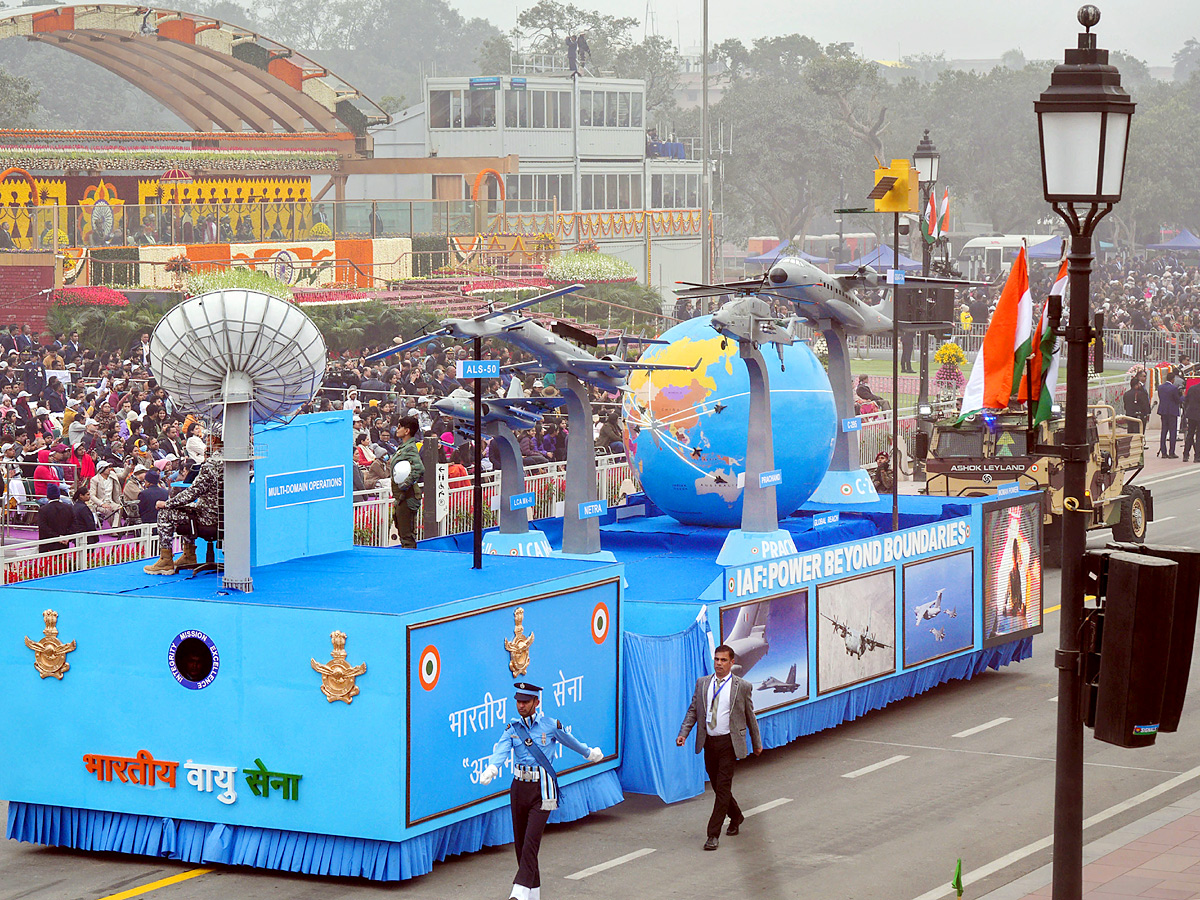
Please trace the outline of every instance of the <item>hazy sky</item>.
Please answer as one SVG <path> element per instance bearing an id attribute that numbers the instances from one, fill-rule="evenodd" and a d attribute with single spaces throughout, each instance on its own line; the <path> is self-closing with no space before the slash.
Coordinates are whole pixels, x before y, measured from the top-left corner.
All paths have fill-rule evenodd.
<path id="1" fill-rule="evenodd" d="M 1075 17 L 1079 0 L 928 0 L 908 5 L 888 0 L 753 0 L 709 0 L 710 41 L 715 43 L 732 36 L 747 41 L 769 34 L 803 33 L 823 43 L 852 40 L 861 54 L 877 59 L 893 59 L 907 55 L 944 52 L 947 58 L 997 58 L 1008 49 L 1018 48 L 1030 59 L 1061 59 L 1064 48 L 1075 45 L 1075 35 L 1081 30 Z M 1097 30 L 1100 47 L 1127 52 L 1153 66 L 1172 65 L 1172 56 L 1188 38 L 1200 38 L 1200 2 L 1185 0 L 1099 0 L 1102 18 Z M 683 48 L 700 45 L 702 0 L 571 0 L 576 6 L 644 20 L 649 7 L 658 33 L 680 41 Z M 517 5 L 499 7 L 490 0 L 450 0 L 464 15 L 485 17 L 505 31 L 514 26 L 519 9 L 532 5 L 531 0 L 518 0 Z M 898 12 L 907 16 L 903 22 L 896 22 Z"/>

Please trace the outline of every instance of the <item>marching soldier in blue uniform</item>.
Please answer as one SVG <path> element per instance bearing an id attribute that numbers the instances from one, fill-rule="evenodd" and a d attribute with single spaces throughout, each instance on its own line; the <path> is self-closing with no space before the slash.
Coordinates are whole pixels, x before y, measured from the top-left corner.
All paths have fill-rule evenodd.
<path id="1" fill-rule="evenodd" d="M 560 744 L 586 757 L 590 763 L 599 763 L 604 756 L 599 748 L 590 748 L 565 730 L 561 722 L 543 715 L 539 710 L 541 687 L 519 681 L 514 687 L 519 718 L 511 720 L 496 743 L 488 765 L 479 778 L 485 786 L 497 776 L 506 760 L 512 765 L 513 781 L 510 790 L 510 803 L 518 868 L 509 900 L 540 900 L 540 878 L 538 858 L 542 834 L 550 813 L 558 807 L 558 781 L 551 759 L 556 752 L 554 744 Z"/>

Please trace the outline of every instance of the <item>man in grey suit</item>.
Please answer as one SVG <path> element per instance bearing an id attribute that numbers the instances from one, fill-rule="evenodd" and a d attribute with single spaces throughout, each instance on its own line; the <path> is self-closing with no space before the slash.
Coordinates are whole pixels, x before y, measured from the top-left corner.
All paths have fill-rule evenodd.
<path id="1" fill-rule="evenodd" d="M 682 747 L 691 728 L 696 725 L 695 753 L 704 752 L 705 767 L 715 793 L 714 807 L 708 823 L 705 850 L 718 849 L 720 830 L 727 816 L 731 820 L 725 834 L 736 836 L 745 817 L 731 791 L 736 760 L 747 757 L 746 731 L 750 732 L 754 754 L 762 754 L 762 744 L 753 706 L 752 684 L 731 673 L 735 657 L 733 650 L 723 643 L 714 650 L 714 675 L 698 678 L 693 697 L 682 723 L 676 744 Z"/>

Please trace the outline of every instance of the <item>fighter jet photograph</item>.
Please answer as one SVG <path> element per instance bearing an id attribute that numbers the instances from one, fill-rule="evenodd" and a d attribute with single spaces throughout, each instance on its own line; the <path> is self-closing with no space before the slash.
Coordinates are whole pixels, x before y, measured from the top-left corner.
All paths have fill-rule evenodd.
<path id="1" fill-rule="evenodd" d="M 722 642 L 735 651 L 734 671 L 744 678 L 753 678 L 753 700 L 756 713 L 805 700 L 809 695 L 808 666 L 809 653 L 808 590 L 802 589 L 761 600 L 723 609 L 720 615 Z"/>
<path id="2" fill-rule="evenodd" d="M 906 565 L 903 570 L 904 595 L 903 614 L 904 666 L 912 666 L 935 660 L 974 646 L 975 641 L 973 573 L 971 551 L 962 551 Z M 948 589 L 956 601 L 954 609 L 944 605 L 945 593 Z"/>
<path id="3" fill-rule="evenodd" d="M 796 680 L 797 665 L 793 663 L 786 678 L 781 680 L 774 677 L 768 676 L 758 685 L 757 690 L 770 690 L 776 693 L 794 693 L 799 690 L 800 686 Z"/>
<path id="4" fill-rule="evenodd" d="M 694 370 L 700 365 L 700 359 L 692 366 L 628 362 L 611 356 L 597 357 L 546 327 L 523 315 L 520 311 L 549 299 L 580 290 L 584 285 L 574 284 L 499 308 L 491 308 L 471 318 L 448 318 L 442 321 L 439 328 L 369 356 L 367 362 L 378 361 L 428 342 L 445 337 L 461 340 L 480 338 L 496 338 L 510 343 L 533 358 L 534 362 L 518 364 L 515 368 L 537 371 L 570 374 L 582 381 L 612 393 L 618 393 L 626 387 L 626 374 L 632 370 Z M 579 332 L 576 328 L 568 326 L 570 331 Z"/>
<path id="5" fill-rule="evenodd" d="M 934 599 L 928 602 L 914 607 L 915 624 L 920 625 L 922 621 L 932 619 L 943 613 L 947 618 L 957 618 L 956 608 L 943 609 L 941 605 L 944 588 L 938 590 Z"/>
<path id="6" fill-rule="evenodd" d="M 860 659 L 867 653 L 879 649 L 890 649 L 894 646 L 878 639 L 872 632 L 869 617 L 865 627 L 860 629 L 839 621 L 833 617 L 822 614 L 822 617 L 829 621 L 835 630 L 844 640 L 846 653 L 851 656 Z"/>
<path id="7" fill-rule="evenodd" d="M 897 641 L 896 578 L 890 569 L 853 577 L 835 583 L 819 585 L 817 589 L 816 645 L 817 659 L 817 690 L 819 695 L 895 671 L 897 666 Z"/>
<path id="8" fill-rule="evenodd" d="M 740 607 L 732 629 L 722 642 L 728 646 L 735 652 L 735 660 L 731 671 L 744 678 L 747 674 L 770 650 L 766 632 L 769 612 L 770 600 Z"/>

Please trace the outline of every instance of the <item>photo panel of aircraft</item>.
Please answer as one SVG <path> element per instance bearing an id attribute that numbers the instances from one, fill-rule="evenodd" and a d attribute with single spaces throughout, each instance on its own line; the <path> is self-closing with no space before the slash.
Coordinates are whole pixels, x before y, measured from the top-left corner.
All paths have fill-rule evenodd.
<path id="1" fill-rule="evenodd" d="M 974 647 L 974 603 L 973 550 L 966 550 L 905 565 L 903 571 L 903 662 L 906 669 Z"/>
<path id="2" fill-rule="evenodd" d="M 1042 571 L 1040 545 L 1041 510 L 1036 504 L 1025 503 L 987 511 L 984 516 L 984 646 L 1005 642 L 1018 635 L 1040 633 L 1042 629 Z"/>
<path id="3" fill-rule="evenodd" d="M 721 642 L 731 647 L 736 655 L 733 671 L 752 684 L 755 710 L 759 713 L 808 698 L 808 593 L 807 589 L 721 609 Z"/>
<path id="4" fill-rule="evenodd" d="M 817 587 L 817 693 L 823 694 L 894 672 L 896 668 L 895 570 L 890 568 Z"/>

